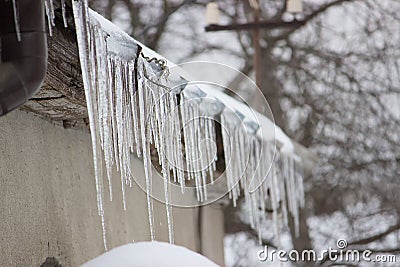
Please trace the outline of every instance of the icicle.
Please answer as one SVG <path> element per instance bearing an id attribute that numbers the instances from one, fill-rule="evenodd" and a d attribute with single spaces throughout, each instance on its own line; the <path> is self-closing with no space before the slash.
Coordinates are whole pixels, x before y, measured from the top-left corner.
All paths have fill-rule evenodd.
<path id="1" fill-rule="evenodd" d="M 177 103 L 176 96 L 171 93 L 171 99 L 170 97 L 171 105 L 172 110 L 170 114 L 172 114 L 171 122 L 174 128 L 173 135 L 175 138 L 173 139 L 174 143 L 173 151 L 175 160 L 174 163 L 174 168 L 176 173 L 178 177 L 178 181 L 181 187 L 181 191 L 183 194 L 185 185 L 184 166 L 184 161 L 183 159 L 181 141 L 182 143 L 181 129 L 184 122 L 181 125 L 181 120 L 179 116 L 179 107 L 177 107 Z"/>
<path id="2" fill-rule="evenodd" d="M 192 159 L 191 164 L 193 164 L 194 175 L 199 194 L 199 200 L 200 202 L 204 201 L 204 192 L 202 189 L 202 178 L 199 163 L 199 140 L 201 139 L 199 136 L 199 130 L 200 132 L 198 121 L 198 117 L 199 117 L 197 113 L 198 109 L 192 105 L 191 106 L 189 115 L 190 117 L 190 121 L 189 128 L 191 132 L 191 145 Z"/>
<path id="3" fill-rule="evenodd" d="M 167 170 L 166 171 L 165 166 L 163 163 L 163 168 L 162 173 L 163 171 L 164 186 L 165 202 L 167 218 L 168 229 L 169 241 L 172 245 L 174 242 L 174 238 L 173 221 L 172 210 L 171 210 L 169 190 L 169 184 L 170 180 L 169 175 L 169 170 Z"/>
<path id="4" fill-rule="evenodd" d="M 162 168 L 162 172 L 164 183 L 165 204 L 166 208 L 167 219 L 169 238 L 169 243 L 174 243 L 173 223 L 172 212 L 170 204 L 169 188 L 170 176 L 170 171 L 167 160 L 168 154 L 168 137 L 167 126 L 165 125 L 166 119 L 166 115 L 168 107 L 169 101 L 167 101 L 168 97 L 168 93 L 162 92 L 162 89 L 154 85 L 153 92 L 155 99 L 155 115 L 158 128 L 156 138 L 158 141 L 159 148 L 158 153 L 159 157 L 159 161 Z M 154 82 L 158 83 L 161 81 L 157 80 Z M 153 118 L 152 114 L 149 115 Z"/>
<path id="5" fill-rule="evenodd" d="M 45 9 L 48 21 L 48 25 L 49 35 L 51 36 L 53 35 L 52 28 L 54 25 L 54 10 L 53 1 L 51 0 L 45 0 L 44 5 L 45 3 Z"/>
<path id="6" fill-rule="evenodd" d="M 63 19 L 64 27 L 67 28 L 68 26 L 66 12 L 66 7 L 65 0 L 61 0 L 62 15 Z"/>
<path id="7" fill-rule="evenodd" d="M 121 181 L 121 185 L 123 205 L 124 210 L 126 210 L 125 184 L 125 178 L 126 172 L 123 155 L 124 151 L 123 150 L 124 142 L 123 144 L 124 138 L 123 111 L 123 96 L 122 71 L 121 62 L 117 59 L 115 59 L 115 63 L 116 67 L 115 72 L 115 78 L 116 100 L 116 124 L 118 153 L 118 157 L 119 161 L 121 176 L 120 174 Z"/>
<path id="8" fill-rule="evenodd" d="M 208 200 L 207 191 L 207 171 L 206 173 L 207 161 L 208 157 L 207 156 L 208 151 L 207 150 L 207 144 L 208 140 L 206 140 L 205 135 L 205 128 L 204 115 L 199 116 L 201 112 L 197 111 L 198 117 L 199 115 L 198 122 L 198 144 L 200 164 L 200 169 L 201 175 L 204 200 Z"/>
<path id="9" fill-rule="evenodd" d="M 189 148 L 190 146 L 188 142 L 190 142 L 189 137 L 189 132 L 187 124 L 188 122 L 186 118 L 186 116 L 188 113 L 188 103 L 186 102 L 185 95 L 186 94 L 182 93 L 181 98 L 180 110 L 181 114 L 182 121 L 183 137 L 184 141 L 185 139 L 185 159 L 187 171 L 189 176 L 189 181 L 191 176 L 191 171 L 190 166 L 191 168 L 190 160 L 190 156 Z"/>
<path id="10" fill-rule="evenodd" d="M 137 104 L 137 98 L 136 93 L 133 97 L 133 102 L 132 104 L 134 116 L 133 118 L 134 124 L 134 132 L 136 148 L 136 152 L 138 157 L 140 157 L 142 156 L 141 149 L 139 125 L 139 117 L 137 109 L 138 102 Z"/>
<path id="11" fill-rule="evenodd" d="M 250 185 L 259 174 L 256 164 L 257 162 L 262 160 L 261 155 L 259 148 L 259 143 L 257 139 L 253 138 L 248 146 L 248 150 L 250 151 L 249 155 L 248 168 L 247 172 L 243 178 L 243 186 L 245 199 L 249 212 L 249 216 L 251 227 L 256 228 L 255 219 L 258 215 L 254 213 L 255 209 L 254 204 L 255 206 L 255 200 L 253 200 L 255 192 L 249 192 Z"/>
<path id="12" fill-rule="evenodd" d="M 172 245 L 174 242 L 174 234 L 173 221 L 172 208 L 170 204 L 170 191 L 169 187 L 170 179 L 170 169 L 168 161 L 169 157 L 170 159 L 169 153 L 165 153 L 164 157 L 167 156 L 167 157 L 163 159 L 164 185 L 165 201 L 168 225 L 169 241 Z M 166 152 L 170 152 L 172 148 L 172 141 L 171 130 L 171 126 L 169 122 L 167 125 L 162 128 L 167 131 L 164 132 L 164 136 L 166 137 L 166 141 L 164 143 L 166 146 Z M 162 106 L 169 109 L 170 108 L 169 103 L 170 103 L 169 98 L 169 93 L 165 93 L 161 100 L 165 103 Z M 164 110 L 163 118 L 163 122 L 168 122 L 167 118 Z"/>
<path id="13" fill-rule="evenodd" d="M 286 197 L 285 184 L 284 180 L 285 178 L 281 172 L 280 174 L 280 178 L 281 182 L 279 184 L 280 202 L 282 208 L 283 220 L 285 224 L 288 224 L 288 217 L 287 202 Z M 279 162 L 283 159 L 279 158 L 278 160 Z"/>
<path id="14" fill-rule="evenodd" d="M 163 119 L 164 113 L 164 103 L 162 100 L 162 94 L 154 84 L 152 84 L 153 91 L 154 107 L 154 112 L 150 116 L 154 115 L 155 117 L 155 121 L 156 133 L 152 136 L 157 140 L 156 142 L 158 145 L 158 149 L 159 163 L 164 169 L 165 167 L 164 159 L 165 155 L 164 130 L 163 124 L 164 118 Z"/>
<path id="15" fill-rule="evenodd" d="M 232 165 L 231 158 L 231 144 L 229 136 L 230 133 L 225 132 L 229 129 L 226 126 L 228 125 L 224 114 L 221 114 L 221 132 L 223 141 L 223 145 L 225 160 L 225 168 L 227 183 L 227 188 L 229 192 L 229 198 L 233 199 L 232 192 L 233 183 L 232 178 L 232 171 L 231 163 Z M 235 207 L 235 202 L 234 205 Z"/>
<path id="16" fill-rule="evenodd" d="M 53 0 L 48 0 L 49 2 L 49 8 L 51 19 L 51 25 L 54 26 L 55 26 L 55 22 L 54 21 L 55 17 L 54 6 Z"/>
<path id="17" fill-rule="evenodd" d="M 303 176 L 303 170 L 296 162 L 295 166 L 296 178 L 297 184 L 296 182 L 296 187 L 298 190 L 298 199 L 300 207 L 304 207 L 305 203 L 304 193 Z"/>
<path id="18" fill-rule="evenodd" d="M 259 156 L 258 157 L 258 162 L 257 171 L 256 171 L 258 179 L 256 183 L 258 187 L 257 191 L 258 195 L 257 211 L 259 206 L 260 208 L 257 219 L 258 221 L 258 226 L 257 226 L 259 233 L 259 237 L 261 234 L 261 226 L 262 222 L 266 220 L 266 210 L 265 212 L 266 206 L 265 204 L 266 200 L 266 195 L 269 190 L 269 185 L 271 182 L 271 178 L 267 178 L 265 171 L 268 170 L 270 162 L 269 156 L 263 148 L 266 144 L 260 140 L 256 139 L 255 141 L 257 146 L 256 148 L 256 152 Z"/>
<path id="19" fill-rule="evenodd" d="M 271 181 L 269 189 L 269 191 L 271 195 L 271 201 L 273 213 L 272 214 L 274 227 L 275 233 L 277 240 L 279 240 L 278 235 L 279 237 L 279 219 L 278 215 L 279 203 L 279 199 L 277 195 L 280 189 L 279 188 L 277 184 L 277 178 L 275 173 L 275 169 L 274 166 L 271 170 L 271 175 L 270 179 Z"/>
<path id="20" fill-rule="evenodd" d="M 207 158 L 206 161 L 208 165 L 209 163 L 208 169 L 208 173 L 210 177 L 210 183 L 214 185 L 214 166 L 215 162 L 213 157 L 213 153 L 216 153 L 216 151 L 213 151 L 211 145 L 216 144 L 211 142 L 215 142 L 212 136 L 212 132 L 216 130 L 214 130 L 214 125 L 211 120 L 213 119 L 209 117 L 205 118 L 204 118 L 205 136 L 206 142 L 206 146 L 205 150 Z"/>
<path id="21" fill-rule="evenodd" d="M 112 201 L 112 185 L 111 181 L 112 169 L 112 156 L 110 152 L 110 132 L 108 120 L 109 120 L 108 92 L 107 60 L 103 55 L 107 53 L 105 41 L 103 37 L 101 29 L 96 28 L 94 32 L 100 38 L 95 38 L 95 50 L 96 74 L 98 78 L 97 88 L 98 94 L 98 123 L 100 135 L 101 143 L 104 155 L 104 159 L 106 167 L 107 177 L 109 189 L 109 193 L 110 201 Z"/>
<path id="22" fill-rule="evenodd" d="M 137 98 L 136 91 L 137 93 L 137 88 L 135 88 L 136 78 L 134 74 L 135 72 L 135 67 L 132 63 L 128 72 L 129 75 L 128 80 L 128 87 L 130 98 L 131 112 L 132 116 L 131 120 L 133 123 L 133 129 L 131 129 L 131 133 L 133 131 L 135 147 L 136 149 L 136 153 L 138 157 L 141 157 L 141 147 L 140 140 L 139 121 L 139 117 L 137 109 L 138 104 L 137 102 Z M 133 149 L 132 152 L 133 154 Z"/>
<path id="23" fill-rule="evenodd" d="M 108 63 L 109 90 L 108 101 L 109 99 L 110 115 L 111 124 L 112 138 L 111 136 L 112 142 L 111 149 L 113 154 L 113 158 L 114 158 L 117 171 L 119 171 L 119 160 L 118 153 L 117 132 L 117 126 L 115 114 L 115 105 L 114 107 L 115 97 L 114 93 L 115 85 L 115 64 L 114 60 L 110 57 L 109 56 Z"/>
<path id="24" fill-rule="evenodd" d="M 88 14 L 88 7 L 83 3 L 79 1 L 73 1 L 74 15 L 77 32 L 77 36 L 81 66 L 83 70 L 82 73 L 83 82 L 84 82 L 85 93 L 89 118 L 89 122 L 91 130 L 91 134 L 93 153 L 93 159 L 96 185 L 98 209 L 101 220 L 103 236 L 103 241 L 105 249 L 107 250 L 106 233 L 104 218 L 103 200 L 102 198 L 103 190 L 98 165 L 99 160 L 97 154 L 98 147 L 97 144 L 97 134 L 95 122 L 96 122 L 93 103 L 91 88 L 91 72 L 88 63 L 89 59 L 86 53 L 89 49 L 88 44 L 90 43 L 88 40 L 90 34 L 89 25 L 87 24 Z"/>
<path id="25" fill-rule="evenodd" d="M 151 167 L 150 148 L 150 144 L 146 137 L 148 136 L 149 132 L 149 126 L 146 122 L 146 114 L 148 114 L 146 111 L 145 98 L 150 93 L 146 91 L 144 79 L 142 76 L 139 80 L 139 89 L 138 87 L 139 101 L 140 117 L 142 148 L 143 149 L 142 154 L 143 158 L 145 175 L 146 189 L 146 194 L 148 209 L 148 213 L 150 232 L 150 237 L 153 242 L 155 239 L 154 229 L 153 222 L 153 204 L 151 196 L 152 186 L 152 172 Z"/>
<path id="26" fill-rule="evenodd" d="M 14 19 L 15 29 L 17 37 L 18 42 L 22 41 L 21 40 L 20 22 L 19 14 L 19 10 L 17 4 L 17 0 L 12 0 L 13 10 Z"/>

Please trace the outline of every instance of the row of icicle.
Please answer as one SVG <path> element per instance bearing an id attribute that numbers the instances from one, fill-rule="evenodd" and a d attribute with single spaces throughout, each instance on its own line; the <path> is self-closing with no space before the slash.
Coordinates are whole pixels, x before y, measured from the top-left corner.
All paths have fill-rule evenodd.
<path id="1" fill-rule="evenodd" d="M 277 236 L 282 222 L 287 224 L 289 212 L 291 212 L 298 230 L 298 208 L 304 204 L 302 170 L 298 162 L 290 157 L 277 153 L 274 143 L 263 140 L 235 122 L 227 108 L 218 115 L 208 114 L 194 98 L 184 90 L 180 92 L 167 87 L 165 78 L 141 55 L 139 45 L 134 59 L 127 60 L 107 49 L 107 34 L 96 20 L 91 18 L 85 1 L 73 1 L 74 13 L 85 93 L 90 124 L 97 194 L 98 209 L 102 224 L 104 245 L 107 250 L 103 202 L 104 202 L 104 191 L 102 167 L 104 163 L 109 190 L 109 199 L 113 200 L 111 181 L 114 167 L 119 172 L 124 210 L 127 205 L 124 191 L 133 185 L 133 172 L 130 163 L 133 156 L 142 158 L 144 166 L 149 225 L 151 240 L 155 240 L 153 216 L 152 183 L 152 166 L 151 149 L 156 148 L 164 186 L 166 212 L 168 224 L 169 242 L 174 243 L 173 220 L 170 199 L 170 186 L 172 182 L 180 185 L 183 194 L 187 182 L 193 180 L 196 187 L 196 196 L 199 203 L 207 200 L 206 184 L 213 184 L 217 158 L 215 154 L 216 135 L 215 120 L 221 122 L 225 167 L 225 176 L 230 198 L 235 206 L 242 192 L 249 211 L 251 227 L 258 230 L 261 239 L 260 228 L 270 208 Z"/>

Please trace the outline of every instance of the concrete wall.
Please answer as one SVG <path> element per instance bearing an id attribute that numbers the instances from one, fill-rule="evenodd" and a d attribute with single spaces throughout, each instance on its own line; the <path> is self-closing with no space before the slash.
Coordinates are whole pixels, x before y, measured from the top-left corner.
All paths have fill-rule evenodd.
<path id="1" fill-rule="evenodd" d="M 213 204 L 209 205 L 200 207 L 199 214 L 201 221 L 200 227 L 201 239 L 201 250 L 203 254 L 216 263 L 224 267 L 224 246 L 223 242 L 224 236 L 224 212 L 222 207 L 218 204 Z"/>
<path id="2" fill-rule="evenodd" d="M 55 257 L 60 260 L 63 266 L 76 266 L 104 252 L 100 220 L 97 213 L 95 184 L 93 170 L 90 135 L 83 130 L 65 129 L 28 113 L 21 111 L 15 111 L 4 117 L 0 117 L 0 266 L 40 266 L 47 257 Z M 113 188 L 114 198 L 113 202 L 106 201 L 105 207 L 107 231 L 107 240 L 109 248 L 135 241 L 149 240 L 149 231 L 145 193 L 135 185 L 131 188 L 127 188 L 127 211 L 122 210 L 120 179 L 116 176 L 113 180 Z M 196 251 L 201 252 L 199 237 L 198 208 L 174 208 L 175 242 Z M 154 205 L 157 240 L 164 241 L 168 239 L 167 226 L 164 205 L 155 201 Z M 209 217 L 209 222 L 215 221 L 220 224 L 220 215 Z M 224 256 L 219 254 L 219 264 Z"/>

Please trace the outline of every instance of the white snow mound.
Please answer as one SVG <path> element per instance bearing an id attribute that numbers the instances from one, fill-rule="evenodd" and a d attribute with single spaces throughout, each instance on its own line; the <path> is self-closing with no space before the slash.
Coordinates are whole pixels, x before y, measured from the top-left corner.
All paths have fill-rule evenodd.
<path id="1" fill-rule="evenodd" d="M 124 245 L 113 249 L 84 264 L 80 267 L 155 267 L 159 266 L 168 267 L 185 267 L 189 266 L 194 267 L 219 267 L 217 265 L 205 257 L 184 247 L 162 242 L 141 242 Z"/>

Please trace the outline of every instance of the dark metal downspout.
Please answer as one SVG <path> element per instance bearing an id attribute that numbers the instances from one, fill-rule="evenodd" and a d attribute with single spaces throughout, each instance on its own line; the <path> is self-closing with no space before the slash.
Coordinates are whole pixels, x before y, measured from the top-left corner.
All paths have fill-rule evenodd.
<path id="1" fill-rule="evenodd" d="M 17 0 L 18 5 L 20 32 L 21 30 L 21 42 L 18 41 L 15 27 L 12 0 L 0 0 L 0 27 L 1 49 L 0 76 L 0 116 L 7 113 L 28 101 L 36 92 L 40 87 L 46 74 L 47 64 L 47 44 L 45 28 L 44 7 L 43 0 Z"/>

